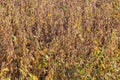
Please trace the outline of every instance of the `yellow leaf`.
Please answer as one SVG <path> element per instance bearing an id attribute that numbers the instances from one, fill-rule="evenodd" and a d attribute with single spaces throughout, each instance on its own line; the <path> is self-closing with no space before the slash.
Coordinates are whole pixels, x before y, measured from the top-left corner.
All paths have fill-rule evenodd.
<path id="1" fill-rule="evenodd" d="M 96 47 L 93 52 L 94 55 L 97 56 L 100 54 L 100 49 L 97 47 Z"/>
<path id="2" fill-rule="evenodd" d="M 38 77 L 33 74 L 30 74 L 30 76 L 32 79 L 33 80 L 39 80 Z"/>
<path id="3" fill-rule="evenodd" d="M 43 52 L 44 50 L 45 54 L 48 50 L 48 48 L 44 48 Z"/>
<path id="4" fill-rule="evenodd" d="M 33 63 L 36 64 L 39 62 L 36 60 L 35 59 Z"/>
<path id="5" fill-rule="evenodd" d="M 50 17 L 53 15 L 49 14 L 46 16 Z"/>
<path id="6" fill-rule="evenodd" d="M 67 62 L 65 66 L 68 67 L 69 66 Z"/>
<path id="7" fill-rule="evenodd" d="M 4 68 L 3 70 L 2 68 L 2 72 L 6 72 L 10 70 L 8 68 Z"/>
<path id="8" fill-rule="evenodd" d="M 105 64 L 102 64 L 103 69 L 105 69 Z"/>

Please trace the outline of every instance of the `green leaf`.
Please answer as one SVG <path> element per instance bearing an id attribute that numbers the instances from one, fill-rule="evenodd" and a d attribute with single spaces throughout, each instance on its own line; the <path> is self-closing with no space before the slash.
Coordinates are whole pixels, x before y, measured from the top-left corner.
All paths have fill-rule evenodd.
<path id="1" fill-rule="evenodd" d="M 85 74 L 85 70 L 83 69 L 81 70 L 80 71 L 79 73 L 82 75 Z"/>

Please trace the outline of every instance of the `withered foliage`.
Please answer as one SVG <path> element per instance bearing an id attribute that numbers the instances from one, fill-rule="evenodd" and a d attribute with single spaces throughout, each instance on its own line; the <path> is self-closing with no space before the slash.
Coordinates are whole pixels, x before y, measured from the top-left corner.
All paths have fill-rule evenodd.
<path id="1" fill-rule="evenodd" d="M 120 78 L 120 0 L 0 0 L 0 80 L 119 80 Z"/>

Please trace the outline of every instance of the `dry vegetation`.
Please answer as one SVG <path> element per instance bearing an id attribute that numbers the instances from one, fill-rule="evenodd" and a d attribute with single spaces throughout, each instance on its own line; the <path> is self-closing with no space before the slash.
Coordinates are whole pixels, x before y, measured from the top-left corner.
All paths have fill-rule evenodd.
<path id="1" fill-rule="evenodd" d="M 0 0 L 0 80 L 120 80 L 120 0 Z"/>

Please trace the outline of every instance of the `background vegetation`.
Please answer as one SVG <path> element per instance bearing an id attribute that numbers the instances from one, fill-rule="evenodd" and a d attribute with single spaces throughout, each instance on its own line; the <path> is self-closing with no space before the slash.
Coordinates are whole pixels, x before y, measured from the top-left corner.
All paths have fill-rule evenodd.
<path id="1" fill-rule="evenodd" d="M 0 80 L 120 80 L 120 0 L 0 0 Z"/>

